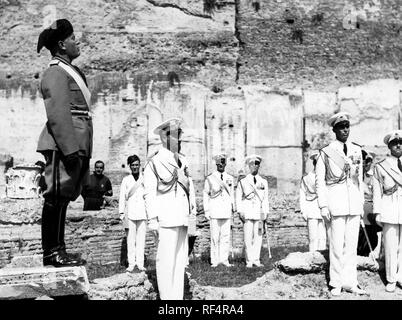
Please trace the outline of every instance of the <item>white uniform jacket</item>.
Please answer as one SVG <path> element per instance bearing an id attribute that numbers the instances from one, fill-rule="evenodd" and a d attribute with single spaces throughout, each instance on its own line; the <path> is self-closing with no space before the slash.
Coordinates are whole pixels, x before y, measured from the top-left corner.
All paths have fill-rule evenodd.
<path id="1" fill-rule="evenodd" d="M 126 214 L 128 219 L 133 220 L 146 220 L 147 218 L 145 207 L 144 196 L 143 176 L 140 174 L 137 182 L 134 178 L 132 174 L 130 174 L 123 178 L 121 185 L 120 191 L 119 204 L 119 213 L 122 214 L 122 213 Z"/>
<path id="2" fill-rule="evenodd" d="M 189 217 L 190 213 L 195 214 L 196 210 L 195 205 L 195 198 L 193 182 L 189 174 L 188 165 L 185 157 L 181 155 L 178 157 L 182 164 L 181 168 L 177 163 L 172 152 L 166 148 L 162 147 L 155 155 L 150 158 L 144 170 L 145 205 L 147 213 L 149 219 L 157 218 L 160 227 L 167 227 L 188 226 Z M 177 177 L 185 183 L 189 197 L 179 182 L 177 182 Z"/>
<path id="3" fill-rule="evenodd" d="M 240 180 L 237 186 L 236 195 L 236 204 L 238 212 L 244 214 L 244 219 L 259 220 L 265 220 L 269 212 L 268 187 L 268 181 L 257 174 L 256 176 L 256 185 L 253 180 L 254 176 L 249 173 L 247 176 Z M 257 191 L 258 197 L 256 194 Z"/>
<path id="4" fill-rule="evenodd" d="M 375 165 L 374 169 L 373 192 L 373 212 L 380 215 L 380 221 L 384 223 L 395 224 L 402 224 L 402 186 L 398 183 L 402 183 L 402 174 L 397 165 L 397 158 L 393 156 L 388 156 L 385 160 L 381 161 Z"/>
<path id="5" fill-rule="evenodd" d="M 361 148 L 354 144 L 347 142 L 347 157 L 343 151 L 343 143 L 337 140 L 332 142 L 321 150 L 316 165 L 316 189 L 318 197 L 318 203 L 320 208 L 327 207 L 333 216 L 363 215 L 364 193 L 362 171 L 362 155 Z"/>
<path id="6" fill-rule="evenodd" d="M 204 186 L 203 195 L 203 204 L 204 208 L 205 216 L 216 219 L 227 219 L 231 218 L 232 211 L 234 204 L 234 178 L 230 175 L 225 172 L 222 173 L 223 179 L 222 181 L 221 176 L 221 172 L 215 171 L 206 178 Z"/>
<path id="7" fill-rule="evenodd" d="M 315 184 L 315 174 L 314 170 L 313 170 L 303 177 L 301 181 L 299 202 L 300 204 L 300 209 L 303 215 L 307 219 L 322 219 L 318 203 Z"/>

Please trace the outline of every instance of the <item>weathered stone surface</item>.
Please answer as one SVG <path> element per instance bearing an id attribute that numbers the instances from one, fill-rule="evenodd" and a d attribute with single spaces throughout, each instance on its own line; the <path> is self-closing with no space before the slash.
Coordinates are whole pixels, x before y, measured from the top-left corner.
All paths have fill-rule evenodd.
<path id="1" fill-rule="evenodd" d="M 9 169 L 6 173 L 6 179 L 7 183 L 6 188 L 6 194 L 8 198 L 21 199 L 25 199 L 38 198 L 40 190 L 39 184 L 39 180 L 41 176 L 40 169 L 42 168 L 39 166 L 27 164 L 25 165 L 19 165 Z"/>
<path id="2" fill-rule="evenodd" d="M 310 272 L 315 272 L 323 270 L 326 266 L 327 262 L 323 255 L 319 252 L 295 252 L 289 254 L 286 258 L 279 261 L 274 264 L 280 269 L 285 272 L 292 273 L 296 273 L 301 272 L 299 273 Z"/>
<path id="3" fill-rule="evenodd" d="M 34 268 L 6 268 L 0 269 L 0 299 L 8 300 L 21 299 L 32 299 L 44 296 L 53 297 L 61 296 L 82 295 L 86 294 L 89 289 L 89 284 L 86 272 L 85 267 L 65 267 L 61 268 L 45 267 L 36 267 Z"/>
<path id="4" fill-rule="evenodd" d="M 43 259 L 42 255 L 22 255 L 20 256 L 14 256 L 11 260 L 11 262 L 4 267 L 3 270 L 10 269 L 21 268 L 25 268 L 42 267 L 43 265 Z"/>
<path id="5" fill-rule="evenodd" d="M 319 252 L 317 251 L 315 252 L 294 252 L 289 254 L 286 258 L 276 262 L 275 266 L 284 272 L 293 274 L 296 273 L 303 273 L 318 272 L 326 268 L 328 268 L 329 264 L 328 255 L 328 251 Z M 384 263 L 381 261 L 375 261 L 370 257 L 361 256 L 357 256 L 357 270 L 366 270 L 374 272 L 384 268 Z"/>
<path id="6" fill-rule="evenodd" d="M 127 273 L 117 274 L 107 278 L 96 279 L 92 281 L 88 295 L 90 300 L 155 300 L 157 295 L 154 291 L 154 289 L 145 272 L 139 273 Z"/>

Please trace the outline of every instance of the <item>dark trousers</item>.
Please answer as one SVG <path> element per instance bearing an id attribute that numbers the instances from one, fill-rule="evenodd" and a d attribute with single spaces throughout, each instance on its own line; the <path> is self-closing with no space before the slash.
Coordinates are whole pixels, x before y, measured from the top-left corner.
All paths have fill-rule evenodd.
<path id="1" fill-rule="evenodd" d="M 43 255 L 47 256 L 59 251 L 65 251 L 65 243 L 64 239 L 65 229 L 65 223 L 67 207 L 70 201 L 74 201 L 80 194 L 82 186 L 89 173 L 89 158 L 83 157 L 72 167 L 66 167 L 64 164 L 64 157 L 60 152 L 54 151 L 44 152 L 46 165 L 44 174 L 47 188 L 43 195 L 45 199 L 42 214 L 41 232 L 42 240 Z"/>
<path id="2" fill-rule="evenodd" d="M 95 198 L 88 197 L 84 198 L 84 205 L 83 209 L 84 211 L 93 210 L 100 210 L 102 206 L 104 201 L 103 197 L 101 198 Z"/>
<path id="3" fill-rule="evenodd" d="M 363 230 L 361 226 L 360 225 L 359 236 L 358 241 L 357 254 L 361 256 L 369 256 L 370 252 L 370 249 L 365 235 Z M 367 232 L 368 238 L 372 247 L 373 250 L 377 247 L 378 243 L 378 239 L 377 232 L 381 231 L 382 229 L 377 225 L 365 225 L 365 228 Z"/>

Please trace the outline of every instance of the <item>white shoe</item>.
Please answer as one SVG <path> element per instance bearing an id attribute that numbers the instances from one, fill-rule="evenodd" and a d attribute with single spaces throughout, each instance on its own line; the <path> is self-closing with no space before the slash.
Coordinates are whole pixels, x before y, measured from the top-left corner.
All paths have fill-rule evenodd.
<path id="1" fill-rule="evenodd" d="M 126 272 L 130 272 L 130 273 L 134 272 L 135 266 L 128 266 L 130 267 L 126 268 Z"/>
<path id="2" fill-rule="evenodd" d="M 247 263 L 246 266 L 248 268 L 252 268 L 253 266 L 253 264 L 251 263 Z"/>
<path id="3" fill-rule="evenodd" d="M 388 283 L 386 286 L 385 290 L 386 292 L 390 292 L 390 293 L 395 291 L 396 287 L 396 283 L 395 282 L 393 283 Z"/>
<path id="4" fill-rule="evenodd" d="M 230 264 L 229 262 L 226 262 L 222 263 L 224 266 L 229 267 L 233 267 L 233 264 Z"/>
<path id="5" fill-rule="evenodd" d="M 355 286 L 351 288 L 344 288 L 345 291 L 351 293 L 352 293 L 360 295 L 364 295 L 368 293 L 367 292 L 359 287 L 360 286 Z"/>
<path id="6" fill-rule="evenodd" d="M 330 290 L 332 296 L 340 296 L 341 292 L 341 287 L 336 287 L 332 289 L 331 288 L 331 292 Z"/>
<path id="7" fill-rule="evenodd" d="M 211 267 L 213 268 L 215 268 L 219 265 L 215 264 L 212 264 Z"/>
<path id="8" fill-rule="evenodd" d="M 252 263 L 257 267 L 264 267 L 264 265 L 263 264 L 259 262 L 254 262 L 256 263 Z"/>

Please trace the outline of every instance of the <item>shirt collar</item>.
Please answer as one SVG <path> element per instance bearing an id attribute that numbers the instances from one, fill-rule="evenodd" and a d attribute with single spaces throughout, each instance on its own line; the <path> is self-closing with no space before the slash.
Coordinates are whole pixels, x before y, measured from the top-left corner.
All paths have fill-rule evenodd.
<path id="1" fill-rule="evenodd" d="M 177 163 L 174 157 L 174 153 L 168 149 L 162 146 L 162 147 L 159 152 L 163 158 L 164 158 L 169 161 L 169 163 L 178 168 L 179 168 Z"/>
<path id="2" fill-rule="evenodd" d="M 347 141 L 344 143 L 336 139 L 335 141 L 334 141 L 337 147 L 339 147 L 343 152 L 343 146 L 346 144 L 348 147 L 348 141 Z"/>
<path id="3" fill-rule="evenodd" d="M 258 181 L 259 174 L 257 173 L 255 176 L 250 173 L 247 175 L 247 176 L 250 181 L 253 181 L 254 176 Z"/>

